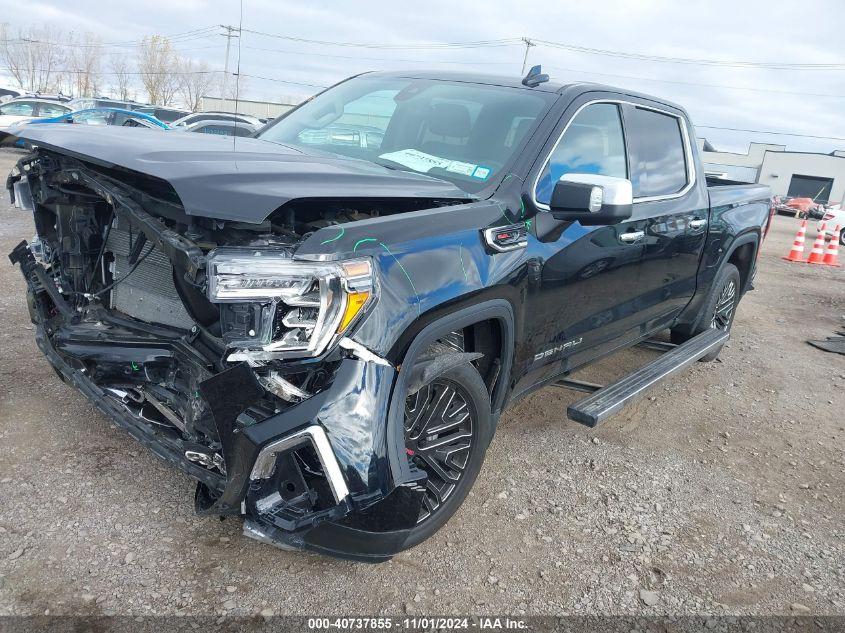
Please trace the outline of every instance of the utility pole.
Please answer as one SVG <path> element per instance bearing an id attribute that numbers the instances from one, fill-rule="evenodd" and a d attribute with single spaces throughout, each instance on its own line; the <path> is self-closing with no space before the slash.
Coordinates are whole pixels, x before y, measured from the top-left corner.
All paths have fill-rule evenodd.
<path id="1" fill-rule="evenodd" d="M 225 107 L 229 70 L 229 63 L 231 39 L 234 37 L 239 37 L 240 29 L 236 27 L 224 25 L 218 25 L 227 32 L 220 34 L 227 38 L 223 79 L 222 86 L 221 102 Z M 238 35 L 234 35 L 234 33 L 238 33 Z"/>
<path id="2" fill-rule="evenodd" d="M 530 38 L 522 37 L 522 41 L 526 46 L 523 60 L 522 69 L 521 75 L 524 76 L 526 71 L 527 61 L 530 48 L 536 46 L 536 44 L 532 42 Z"/>

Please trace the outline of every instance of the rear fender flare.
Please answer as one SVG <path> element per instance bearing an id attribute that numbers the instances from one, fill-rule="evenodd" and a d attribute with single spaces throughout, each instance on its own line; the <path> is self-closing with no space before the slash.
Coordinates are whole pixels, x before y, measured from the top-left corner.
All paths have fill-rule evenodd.
<path id="1" fill-rule="evenodd" d="M 712 279 L 715 280 L 730 260 L 736 250 L 743 245 L 751 243 L 755 244 L 754 251 L 754 256 L 752 259 L 752 268 L 755 264 L 760 245 L 760 235 L 755 229 L 751 229 L 736 236 L 731 242 L 729 248 L 722 257 L 721 261 L 714 274 Z M 688 330 L 693 331 L 699 326 L 701 320 L 704 316 L 702 311 L 707 299 L 713 291 L 713 281 L 711 280 L 703 297 L 702 306 Z M 748 279 L 751 279 L 749 274 Z"/>

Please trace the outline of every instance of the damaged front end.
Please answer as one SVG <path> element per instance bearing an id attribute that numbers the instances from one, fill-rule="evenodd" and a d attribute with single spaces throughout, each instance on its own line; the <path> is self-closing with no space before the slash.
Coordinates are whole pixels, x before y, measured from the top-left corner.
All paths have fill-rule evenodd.
<path id="1" fill-rule="evenodd" d="M 34 214 L 37 235 L 30 243 L 22 242 L 10 254 L 11 263 L 19 264 L 28 286 L 28 306 L 39 346 L 62 379 L 82 391 L 98 408 L 160 456 L 198 480 L 196 507 L 199 513 L 245 516 L 245 534 L 275 544 L 368 561 L 384 560 L 402 549 L 406 531 L 415 525 L 420 512 L 424 474 L 403 460 L 402 422 L 390 400 L 398 369 L 348 337 L 378 300 L 377 269 L 369 257 L 330 262 L 298 261 L 294 255 L 299 244 L 319 227 L 359 218 L 358 211 L 281 213 L 258 225 L 187 215 L 169 184 L 132 172 L 100 166 L 47 150 L 38 150 L 20 161 L 6 183 L 15 205 Z"/>

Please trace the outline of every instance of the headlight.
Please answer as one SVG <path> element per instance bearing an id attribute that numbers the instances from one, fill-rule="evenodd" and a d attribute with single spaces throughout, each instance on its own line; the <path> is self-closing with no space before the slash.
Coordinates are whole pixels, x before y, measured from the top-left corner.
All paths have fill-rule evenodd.
<path id="1" fill-rule="evenodd" d="M 374 299 L 375 289 L 372 266 L 368 259 L 359 259 L 333 263 L 294 262 L 286 252 L 269 249 L 256 249 L 221 247 L 210 252 L 207 259 L 208 281 L 208 296 L 211 301 L 220 305 L 224 337 L 233 346 L 253 348 L 257 347 L 278 357 L 317 356 L 352 325 Z"/>

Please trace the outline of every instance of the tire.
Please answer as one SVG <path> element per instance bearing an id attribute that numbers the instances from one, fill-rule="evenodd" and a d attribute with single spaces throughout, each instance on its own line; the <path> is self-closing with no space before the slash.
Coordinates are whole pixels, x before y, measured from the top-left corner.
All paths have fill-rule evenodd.
<path id="1" fill-rule="evenodd" d="M 839 237 L 839 244 L 845 246 L 845 228 L 843 228 L 840 232 Z"/>
<path id="2" fill-rule="evenodd" d="M 690 331 L 671 329 L 671 342 L 678 344 L 682 344 L 694 336 L 712 328 L 716 328 L 729 331 L 732 325 L 733 321 L 740 298 L 740 288 L 741 278 L 737 267 L 730 263 L 726 263 L 718 274 L 713 283 L 711 293 L 702 309 L 702 313 L 696 326 Z M 721 346 L 701 358 L 701 362 L 710 362 L 716 359 L 721 351 Z"/>
<path id="3" fill-rule="evenodd" d="M 445 525 L 466 498 L 480 471 L 493 430 L 490 400 L 487 388 L 475 366 L 464 364 L 441 375 L 406 400 L 405 433 L 408 458 L 418 468 L 429 474 L 423 508 L 417 525 L 410 529 L 404 548 L 410 548 L 427 539 Z M 434 447 L 453 448 L 467 442 L 469 448 L 449 453 L 445 460 L 439 460 Z M 444 479 L 443 474 L 458 477 L 454 482 Z M 440 433 L 431 433 L 435 427 L 443 428 L 452 425 Z M 465 404 L 467 417 L 458 423 Z M 451 393 L 450 403 L 443 405 Z M 452 439 L 442 446 L 443 439 Z"/>

